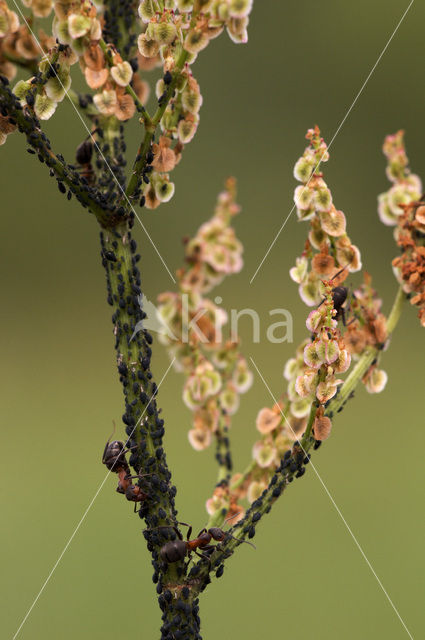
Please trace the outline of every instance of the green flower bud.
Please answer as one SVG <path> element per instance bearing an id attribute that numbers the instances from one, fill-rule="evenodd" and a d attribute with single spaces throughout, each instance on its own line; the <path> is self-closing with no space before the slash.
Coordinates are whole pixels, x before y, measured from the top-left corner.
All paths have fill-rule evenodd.
<path id="1" fill-rule="evenodd" d="M 294 177 L 299 181 L 303 183 L 307 183 L 311 176 L 314 169 L 314 162 L 312 159 L 308 159 L 302 156 L 295 165 L 294 170 Z"/>
<path id="2" fill-rule="evenodd" d="M 176 27 L 173 23 L 161 22 L 153 25 L 153 29 L 154 37 L 160 46 L 171 44 L 176 37 L 177 33 Z"/>
<path id="3" fill-rule="evenodd" d="M 157 98 L 159 99 L 160 96 L 164 93 L 165 89 L 165 84 L 162 77 L 157 82 L 155 88 L 155 93 Z"/>
<path id="4" fill-rule="evenodd" d="M 45 94 L 38 94 L 35 99 L 34 110 L 37 116 L 41 120 L 48 120 L 52 116 L 56 109 L 57 103 Z"/>
<path id="5" fill-rule="evenodd" d="M 197 9 L 200 11 L 204 12 L 208 11 L 213 3 L 213 0 L 197 0 Z"/>
<path id="6" fill-rule="evenodd" d="M 193 0 L 176 0 L 176 4 L 178 9 L 182 12 L 188 12 L 192 11 L 193 7 Z"/>
<path id="7" fill-rule="evenodd" d="M 227 21 L 230 17 L 229 6 L 227 2 L 221 2 L 218 7 L 218 11 L 217 12 L 219 19 L 223 21 Z"/>
<path id="8" fill-rule="evenodd" d="M 231 16 L 237 18 L 242 18 L 248 16 L 251 11 L 253 3 L 253 0 L 230 0 L 229 7 L 229 11 Z"/>
<path id="9" fill-rule="evenodd" d="M 54 25 L 54 34 L 58 39 L 61 44 L 71 44 L 72 40 L 72 36 L 70 35 L 69 28 L 67 20 L 60 21 L 55 18 L 56 22 Z"/>
<path id="10" fill-rule="evenodd" d="M 158 200 L 164 203 L 170 201 L 173 196 L 175 191 L 175 187 L 174 183 L 170 182 L 167 175 L 158 178 L 155 182 L 154 189 L 155 187 L 155 194 Z"/>
<path id="11" fill-rule="evenodd" d="M 56 72 L 58 76 L 50 77 L 45 86 L 45 91 L 48 97 L 57 102 L 62 101 L 65 96 L 71 85 L 71 77 L 69 72 L 69 68 L 63 67 Z"/>
<path id="12" fill-rule="evenodd" d="M 116 84 L 123 87 L 127 86 L 130 82 L 132 78 L 133 73 L 131 65 L 126 61 L 125 61 L 111 67 L 110 72 L 112 77 Z"/>
<path id="13" fill-rule="evenodd" d="M 185 91 L 184 90 L 187 85 L 188 80 L 187 75 L 183 74 L 181 74 L 177 77 L 176 90 L 179 92 Z"/>
<path id="14" fill-rule="evenodd" d="M 82 37 L 87 34 L 90 29 L 91 25 L 91 21 L 89 17 L 79 14 L 71 14 L 68 18 L 68 27 L 69 33 L 73 39 Z"/>
<path id="15" fill-rule="evenodd" d="M 140 53 L 147 58 L 153 58 L 158 54 L 159 50 L 159 45 L 155 39 L 149 38 L 147 34 L 140 34 L 138 38 L 138 48 Z"/>
<path id="16" fill-rule="evenodd" d="M 192 117 L 193 118 L 188 117 L 180 121 L 178 125 L 178 136 L 181 143 L 186 144 L 192 140 L 196 132 L 198 121 Z"/>
<path id="17" fill-rule="evenodd" d="M 209 43 L 209 39 L 207 35 L 202 31 L 198 29 L 193 29 L 188 32 L 185 40 L 184 45 L 185 50 L 195 54 L 204 49 Z"/>
<path id="18" fill-rule="evenodd" d="M 26 104 L 26 102 L 25 97 L 27 93 L 32 87 L 31 83 L 28 81 L 21 80 L 13 87 L 13 92 L 21 102 L 21 103 Z"/>
<path id="19" fill-rule="evenodd" d="M 158 8 L 153 0 L 144 0 L 139 4 L 138 11 L 139 15 L 143 22 L 148 23 L 155 15 L 156 11 Z"/>

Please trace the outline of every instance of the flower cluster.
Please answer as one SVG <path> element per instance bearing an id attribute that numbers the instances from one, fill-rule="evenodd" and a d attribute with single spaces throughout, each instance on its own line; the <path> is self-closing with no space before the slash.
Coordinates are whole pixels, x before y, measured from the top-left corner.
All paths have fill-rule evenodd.
<path id="1" fill-rule="evenodd" d="M 40 79 L 35 82 L 36 88 L 34 95 L 34 87 L 33 78 L 27 81 L 21 80 L 16 84 L 13 90 L 15 94 L 20 100 L 21 104 L 33 108 L 35 113 L 40 120 L 46 120 L 50 118 L 56 110 L 57 104 L 63 100 L 71 84 L 70 65 L 76 61 L 76 57 L 66 51 L 62 51 L 57 54 L 57 61 L 54 63 L 55 73 L 51 73 L 52 63 L 49 55 L 44 55 L 39 64 Z"/>
<path id="2" fill-rule="evenodd" d="M 381 310 L 382 302 L 372 285 L 372 280 L 369 274 L 365 271 L 364 276 L 364 281 L 353 293 L 351 304 L 351 311 L 352 315 L 344 334 L 344 340 L 353 358 L 358 359 L 369 345 L 381 349 L 384 347 L 388 336 L 387 327 L 387 320 Z"/>
<path id="3" fill-rule="evenodd" d="M 15 11 L 10 10 L 4 0 L 0 0 L 0 74 L 11 80 L 16 76 L 17 70 L 17 65 L 28 67 L 32 67 L 36 61 L 40 59 L 41 54 L 40 47 L 26 24 L 20 24 L 19 19 Z M 51 12 L 52 6 L 52 0 L 27 0 L 23 3 L 31 8 L 32 12 L 35 17 L 46 17 Z M 43 29 L 38 29 L 38 40 L 44 52 L 54 45 L 54 38 L 47 36 Z M 29 23 L 33 21 L 30 18 Z"/>
<path id="4" fill-rule="evenodd" d="M 393 266 L 399 279 L 403 284 L 403 289 L 409 296 L 411 304 L 417 306 L 421 325 L 425 327 L 425 202 L 414 202 L 405 206 L 403 214 L 398 218 L 397 243 L 402 250 L 402 254 L 393 260 Z"/>
<path id="5" fill-rule="evenodd" d="M 226 189 L 219 196 L 214 216 L 199 229 L 195 237 L 186 243 L 186 266 L 177 272 L 180 293 L 166 292 L 159 296 L 158 315 L 164 330 L 160 338 L 176 361 L 178 368 L 187 375 L 182 398 L 193 414 L 193 427 L 189 432 L 189 441 L 195 449 L 202 450 L 209 446 L 213 435 L 219 429 L 230 427 L 230 418 L 239 408 L 239 396 L 250 388 L 253 376 L 244 357 L 240 354 L 238 341 L 232 335 L 232 341 L 223 338 L 223 328 L 227 321 L 226 312 L 204 296 L 227 275 L 238 272 L 242 267 L 242 247 L 230 225 L 234 215 L 240 211 L 235 201 L 236 191 L 234 179 L 228 179 Z"/>
<path id="6" fill-rule="evenodd" d="M 418 314 L 421 324 L 425 327 L 425 204 L 423 200 L 421 179 L 416 175 L 411 173 L 408 164 L 408 160 L 405 149 L 403 131 L 399 131 L 395 134 L 387 136 L 384 142 L 383 150 L 388 160 L 386 172 L 389 180 L 394 184 L 389 190 L 378 197 L 378 211 L 380 218 L 384 224 L 395 226 L 394 235 L 396 241 L 402 252 L 400 256 L 395 258 L 392 263 L 397 280 L 403 285 L 403 290 L 409 297 L 411 304 L 418 307 Z"/>
<path id="7" fill-rule="evenodd" d="M 388 226 L 396 226 L 400 217 L 404 212 L 403 206 L 421 198 L 422 186 L 420 178 L 416 175 L 410 172 L 409 166 L 404 144 L 404 131 L 401 130 L 396 133 L 386 137 L 384 142 L 383 149 L 385 155 L 388 161 L 386 172 L 388 178 L 392 184 L 391 188 L 387 192 L 383 193 L 378 196 L 378 213 L 381 221 Z"/>
<path id="8" fill-rule="evenodd" d="M 192 1 L 179 0 L 166 2 L 163 8 L 156 0 L 142 0 L 139 5 L 142 32 L 138 38 L 138 47 L 141 61 L 144 67 L 163 64 L 163 77 L 159 79 L 156 85 L 156 95 L 160 106 L 180 59 L 185 59 L 185 65 L 180 71 L 176 84 L 174 94 L 164 110 L 160 123 L 163 135 L 153 150 L 155 157 L 148 187 L 144 190 L 144 202 L 148 208 L 154 209 L 164 202 L 168 202 L 174 194 L 174 185 L 170 180 L 169 174 L 180 159 L 183 147 L 193 139 L 199 123 L 199 112 L 202 105 L 202 97 L 199 85 L 191 72 L 190 67 L 196 59 L 198 53 L 208 45 L 209 41 L 219 35 L 226 26 L 234 42 L 246 42 L 247 38 L 246 30 L 248 22 L 248 16 L 252 7 L 252 0 Z"/>
<path id="9" fill-rule="evenodd" d="M 345 269 L 339 276 L 339 282 L 343 281 L 349 272 L 355 272 L 361 269 L 360 252 L 350 239 L 346 232 L 346 219 L 344 213 L 335 207 L 331 192 L 323 178 L 323 174 L 318 171 L 321 163 L 330 159 L 327 146 L 320 134 L 318 126 L 308 131 L 306 137 L 309 141 L 309 145 L 295 165 L 294 170 L 295 178 L 303 183 L 295 189 L 294 199 L 299 219 L 310 221 L 310 229 L 305 248 L 301 256 L 296 259 L 296 264 L 290 271 L 290 276 L 299 286 L 299 294 L 307 306 L 316 306 L 322 300 L 321 282 L 322 278 L 333 278 L 340 270 Z"/>

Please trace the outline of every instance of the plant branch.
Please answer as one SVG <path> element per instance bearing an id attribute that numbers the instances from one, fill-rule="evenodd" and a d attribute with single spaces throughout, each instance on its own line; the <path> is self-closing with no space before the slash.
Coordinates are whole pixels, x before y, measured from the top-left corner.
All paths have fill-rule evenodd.
<path id="1" fill-rule="evenodd" d="M 9 85 L 2 81 L 0 85 L 0 105 L 7 113 L 10 122 L 16 124 L 20 132 L 26 135 L 28 145 L 38 155 L 38 159 L 51 169 L 51 175 L 56 177 L 60 191 L 65 194 L 68 189 L 84 207 L 89 209 L 96 217 L 100 223 L 107 225 L 109 220 L 108 209 L 108 203 L 97 190 L 85 183 L 77 171 L 66 163 L 62 155 L 53 153 L 49 140 L 41 128 L 38 120 L 33 111 L 27 107 L 23 108 L 18 99 L 11 91 Z"/>
<path id="2" fill-rule="evenodd" d="M 253 502 L 242 520 L 232 527 L 223 543 L 217 544 L 209 559 L 209 563 L 202 559 L 196 563 L 189 574 L 189 578 L 198 580 L 198 591 L 200 592 L 208 585 L 210 572 L 215 571 L 218 578 L 222 575 L 225 561 L 246 538 L 250 539 L 254 537 L 256 525 L 265 514 L 269 513 L 273 505 L 290 483 L 296 478 L 302 477 L 309 461 L 309 453 L 316 441 L 311 432 L 318 405 L 313 401 L 306 430 L 300 443 L 295 443 L 292 449 L 286 453 L 268 486 L 257 500 Z M 331 417 L 344 405 L 379 353 L 379 348 L 368 346 L 351 373 L 342 386 L 339 393 L 330 403 L 325 414 Z M 388 335 L 393 332 L 399 320 L 405 295 L 401 286 L 395 298 L 387 323 Z M 239 485 L 250 471 L 250 466 L 239 481 Z"/>

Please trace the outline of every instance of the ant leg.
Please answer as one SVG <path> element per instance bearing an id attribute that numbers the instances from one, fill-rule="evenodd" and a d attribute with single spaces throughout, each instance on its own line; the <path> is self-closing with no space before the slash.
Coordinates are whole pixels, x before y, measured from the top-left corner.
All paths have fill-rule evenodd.
<path id="1" fill-rule="evenodd" d="M 177 525 L 178 524 L 181 525 L 186 526 L 188 527 L 187 536 L 187 540 L 189 540 L 192 533 L 192 526 L 186 523 L 178 521 Z M 182 537 L 181 539 L 183 539 Z"/>
<path id="2" fill-rule="evenodd" d="M 194 551 L 197 556 L 203 559 L 208 561 L 209 569 L 207 570 L 211 571 L 211 561 L 208 555 L 203 553 L 200 553 L 196 550 Z"/>

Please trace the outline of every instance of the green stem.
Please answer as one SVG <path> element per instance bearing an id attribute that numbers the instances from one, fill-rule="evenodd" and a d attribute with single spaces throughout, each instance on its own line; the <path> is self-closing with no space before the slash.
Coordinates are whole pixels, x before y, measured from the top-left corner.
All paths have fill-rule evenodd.
<path id="1" fill-rule="evenodd" d="M 137 268 L 136 245 L 127 226 L 123 224 L 113 229 L 101 230 L 102 262 L 106 272 L 108 291 L 108 301 L 114 309 L 113 318 L 117 366 L 125 397 L 125 411 L 123 418 L 131 451 L 130 464 L 138 474 L 147 474 L 151 477 L 149 482 L 141 481 L 141 486 L 148 496 L 141 504 L 141 514 L 144 518 L 148 528 L 145 533 L 152 553 L 155 570 L 160 575 L 159 551 L 168 538 L 164 536 L 177 525 L 174 503 L 175 489 L 171 484 L 171 475 L 168 469 L 162 441 L 164 433 L 163 421 L 156 403 L 157 387 L 153 381 L 150 366 L 152 338 L 142 326 L 143 312 L 140 303 L 140 275 Z M 178 582 L 179 563 L 168 564 L 163 576 L 162 582 Z M 159 532 L 158 527 L 164 527 L 164 532 Z"/>
<path id="2" fill-rule="evenodd" d="M 168 86 L 159 106 L 150 120 L 145 123 L 145 134 L 138 151 L 138 155 L 133 167 L 132 174 L 126 192 L 127 197 L 130 198 L 136 190 L 139 183 L 140 177 L 143 169 L 146 165 L 146 155 L 150 148 L 157 128 L 174 93 L 177 83 L 177 81 L 189 55 L 187 51 L 183 49 L 176 63 L 171 82 Z"/>

